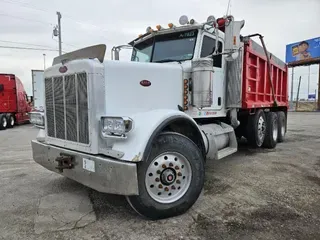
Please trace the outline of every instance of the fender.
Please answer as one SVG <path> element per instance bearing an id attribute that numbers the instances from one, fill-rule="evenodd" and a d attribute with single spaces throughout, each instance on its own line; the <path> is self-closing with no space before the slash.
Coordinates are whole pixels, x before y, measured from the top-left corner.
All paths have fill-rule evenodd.
<path id="1" fill-rule="evenodd" d="M 133 121 L 133 129 L 128 134 L 128 138 L 115 141 L 112 149 L 124 153 L 121 160 L 137 162 L 141 161 L 148 156 L 151 150 L 151 145 L 154 139 L 163 131 L 172 131 L 180 133 L 190 138 L 200 149 L 205 157 L 206 153 L 206 146 L 204 142 L 203 134 L 194 119 L 183 112 L 169 109 L 160 109 L 140 113 L 129 116 Z"/>

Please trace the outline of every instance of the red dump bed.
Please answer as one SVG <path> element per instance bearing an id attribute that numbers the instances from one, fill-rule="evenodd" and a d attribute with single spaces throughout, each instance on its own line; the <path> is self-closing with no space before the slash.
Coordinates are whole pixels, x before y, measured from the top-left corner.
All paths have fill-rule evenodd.
<path id="1" fill-rule="evenodd" d="M 267 61 L 262 47 L 251 39 L 245 46 L 244 51 L 242 93 L 242 108 L 246 109 L 251 108 L 269 107 L 273 106 L 274 101 L 270 83 L 267 73 Z M 283 106 L 288 107 L 288 69 L 285 63 L 273 55 L 271 53 L 271 75 L 278 106 Z"/>

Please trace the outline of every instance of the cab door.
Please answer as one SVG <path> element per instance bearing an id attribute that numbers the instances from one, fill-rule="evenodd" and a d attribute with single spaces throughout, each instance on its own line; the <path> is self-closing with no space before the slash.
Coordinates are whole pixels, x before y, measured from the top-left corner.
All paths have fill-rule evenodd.
<path id="1" fill-rule="evenodd" d="M 223 108 L 225 99 L 224 98 L 225 90 L 224 92 L 225 77 L 224 64 L 225 66 L 224 56 L 222 55 L 224 46 L 223 44 L 223 40 L 219 38 L 218 43 L 218 55 L 213 56 L 213 71 L 214 69 L 213 77 L 213 81 L 212 85 L 213 87 L 212 91 L 213 95 L 212 97 L 213 103 L 210 109 L 215 110 L 220 110 Z M 210 55 L 215 51 L 216 45 L 216 38 L 210 34 L 206 33 L 202 34 L 201 44 L 200 57 L 206 57 Z"/>

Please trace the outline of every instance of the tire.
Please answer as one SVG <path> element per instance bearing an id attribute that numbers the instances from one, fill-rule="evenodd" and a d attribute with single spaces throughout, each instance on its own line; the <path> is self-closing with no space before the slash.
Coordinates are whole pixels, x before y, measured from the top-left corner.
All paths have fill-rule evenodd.
<path id="1" fill-rule="evenodd" d="M 9 114 L 7 117 L 7 128 L 13 128 L 15 124 L 15 119 L 13 115 Z"/>
<path id="2" fill-rule="evenodd" d="M 152 144 L 152 148 L 148 157 L 138 164 L 138 171 L 139 196 L 127 196 L 127 199 L 132 208 L 138 213 L 143 216 L 154 220 L 167 218 L 180 215 L 186 212 L 197 200 L 202 190 L 204 183 L 204 176 L 205 176 L 203 155 L 198 147 L 188 138 L 180 134 L 172 132 L 160 134 Z"/>
<path id="3" fill-rule="evenodd" d="M 270 112 L 266 113 L 266 134 L 265 139 L 263 145 L 263 147 L 272 149 L 276 147 L 278 138 L 278 121 L 277 114 L 274 112 Z"/>
<path id="4" fill-rule="evenodd" d="M 280 142 L 283 142 L 285 140 L 286 130 L 286 116 L 284 112 L 283 111 L 279 111 L 278 113 L 277 111 L 278 123 L 278 140 L 276 141 Z"/>
<path id="5" fill-rule="evenodd" d="M 0 114 L 0 130 L 5 130 L 7 127 L 7 119 L 5 114 Z"/>
<path id="6" fill-rule="evenodd" d="M 260 108 L 255 114 L 248 117 L 248 121 L 246 129 L 246 137 L 249 144 L 250 145 L 255 148 L 258 148 L 262 146 L 265 138 L 266 132 L 266 118 L 264 113 Z"/>

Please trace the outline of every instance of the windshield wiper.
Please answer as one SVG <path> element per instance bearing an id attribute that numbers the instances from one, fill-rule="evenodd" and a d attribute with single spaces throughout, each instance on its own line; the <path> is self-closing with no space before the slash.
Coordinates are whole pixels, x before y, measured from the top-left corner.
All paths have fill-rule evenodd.
<path id="1" fill-rule="evenodd" d="M 172 59 L 170 58 L 166 58 L 168 59 L 164 59 L 157 61 L 153 62 L 156 63 L 160 63 L 171 62 L 176 61 L 180 63 L 181 65 L 181 60 Z"/>

